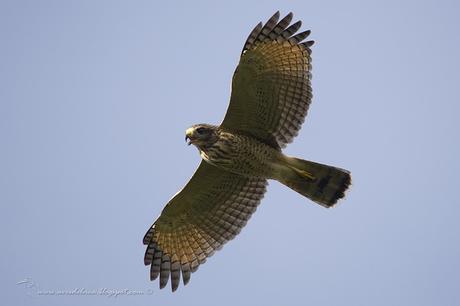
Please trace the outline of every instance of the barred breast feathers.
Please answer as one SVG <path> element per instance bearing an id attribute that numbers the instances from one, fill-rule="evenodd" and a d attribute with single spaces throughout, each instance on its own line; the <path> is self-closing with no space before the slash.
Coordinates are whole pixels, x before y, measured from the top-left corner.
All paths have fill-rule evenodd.
<path id="1" fill-rule="evenodd" d="M 218 141 L 215 142 L 210 146 L 201 150 L 200 154 L 203 159 L 217 166 L 222 165 L 222 166 L 230 164 L 234 155 L 235 148 L 234 147 L 236 144 L 235 136 L 227 132 L 219 131 L 218 135 L 219 135 Z"/>

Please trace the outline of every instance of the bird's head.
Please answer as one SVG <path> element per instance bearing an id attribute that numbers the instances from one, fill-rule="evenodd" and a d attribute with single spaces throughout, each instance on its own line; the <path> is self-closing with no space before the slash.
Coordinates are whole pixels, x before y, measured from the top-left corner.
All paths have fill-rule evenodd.
<path id="1" fill-rule="evenodd" d="M 218 138 L 217 127 L 212 125 L 206 124 L 196 124 L 186 130 L 186 134 L 185 138 L 186 142 L 188 139 L 188 145 L 192 144 L 199 148 L 199 149 L 204 148 L 210 146 L 216 142 Z"/>

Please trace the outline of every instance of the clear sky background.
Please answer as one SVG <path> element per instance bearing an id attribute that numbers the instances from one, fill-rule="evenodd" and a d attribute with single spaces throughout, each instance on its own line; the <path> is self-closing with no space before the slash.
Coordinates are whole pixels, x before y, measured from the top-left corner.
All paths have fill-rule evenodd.
<path id="1" fill-rule="evenodd" d="M 0 6 L 0 235 L 1 242 L 0 281 L 2 305 L 430 305 L 460 305 L 460 243 L 459 162 L 460 6 L 457 1 L 236 1 L 75 1 L 1 1 Z M 193 274 L 189 285 L 172 294 L 169 288 L 159 291 L 158 282 L 150 282 L 148 268 L 144 267 L 142 237 L 170 197 L 187 182 L 201 159 L 194 148 L 184 145 L 184 131 L 190 124 L 202 122 L 219 123 L 228 105 L 231 78 L 247 35 L 257 22 L 267 20 L 277 9 L 304 21 L 303 29 L 312 29 L 314 99 L 302 131 L 286 153 L 352 170 L 353 185 L 345 200 L 333 210 L 324 209 L 278 183 L 272 181 L 263 203 L 240 235 Z M 37 291 L 79 290 L 92 291 L 104 289 L 122 291 L 126 289 L 145 293 L 139 296 L 42 296 Z M 28 284 L 16 283 L 28 278 Z"/>

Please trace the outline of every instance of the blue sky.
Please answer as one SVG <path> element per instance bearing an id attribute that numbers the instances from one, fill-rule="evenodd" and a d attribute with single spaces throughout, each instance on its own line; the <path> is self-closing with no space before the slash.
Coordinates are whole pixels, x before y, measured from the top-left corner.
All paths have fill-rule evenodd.
<path id="1" fill-rule="evenodd" d="M 459 4 L 454 1 L 248 1 L 217 2 L 213 1 L 0 1 L 0 193 L 1 285 L 4 305 L 185 305 L 460 305 L 460 270 L 458 176 L 460 169 L 458 88 L 460 67 Z M 171 295 L 170 289 L 159 291 L 157 282 L 148 281 L 148 268 L 143 266 L 142 236 L 171 196 L 186 183 L 200 161 L 198 153 L 184 144 L 184 130 L 197 122 L 220 123 L 226 109 L 230 93 L 230 83 L 243 43 L 254 25 L 269 18 L 277 10 L 303 20 L 303 28 L 313 30 L 313 101 L 304 128 L 285 153 L 352 170 L 353 185 L 345 200 L 333 210 L 324 209 L 278 183 L 272 181 L 264 201 L 240 235 L 193 274 L 190 284 Z M 38 291 L 104 291 L 122 293 L 117 297 L 103 295 L 42 295 Z M 123 295 L 124 289 L 144 293 L 136 296 Z M 28 284 L 16 284 L 27 278 Z"/>

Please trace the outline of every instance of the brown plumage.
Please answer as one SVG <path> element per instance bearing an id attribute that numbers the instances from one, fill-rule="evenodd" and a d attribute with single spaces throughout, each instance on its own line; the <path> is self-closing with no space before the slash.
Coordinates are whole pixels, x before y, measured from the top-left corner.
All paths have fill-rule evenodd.
<path id="1" fill-rule="evenodd" d="M 147 245 L 144 263 L 151 266 L 149 275 L 152 280 L 160 277 L 160 288 L 164 288 L 170 278 L 172 290 L 176 290 L 182 277 L 184 285 L 188 283 L 193 272 L 228 241 L 234 238 L 244 226 L 256 209 L 265 193 L 268 179 L 275 179 L 324 207 L 331 207 L 343 196 L 351 181 L 350 173 L 343 169 L 286 156 L 281 151 L 298 133 L 307 113 L 312 97 L 310 81 L 312 41 L 302 42 L 311 32 L 307 31 L 296 34 L 301 25 L 301 21 L 291 24 L 292 12 L 278 22 L 279 16 L 277 11 L 265 25 L 259 24 L 253 29 L 244 45 L 239 64 L 233 76 L 231 99 L 226 115 L 220 126 L 205 124 L 194 125 L 186 131 L 186 140 L 197 147 L 203 160 L 195 173 L 186 186 L 169 201 L 159 217 L 145 235 L 143 243 Z"/>

